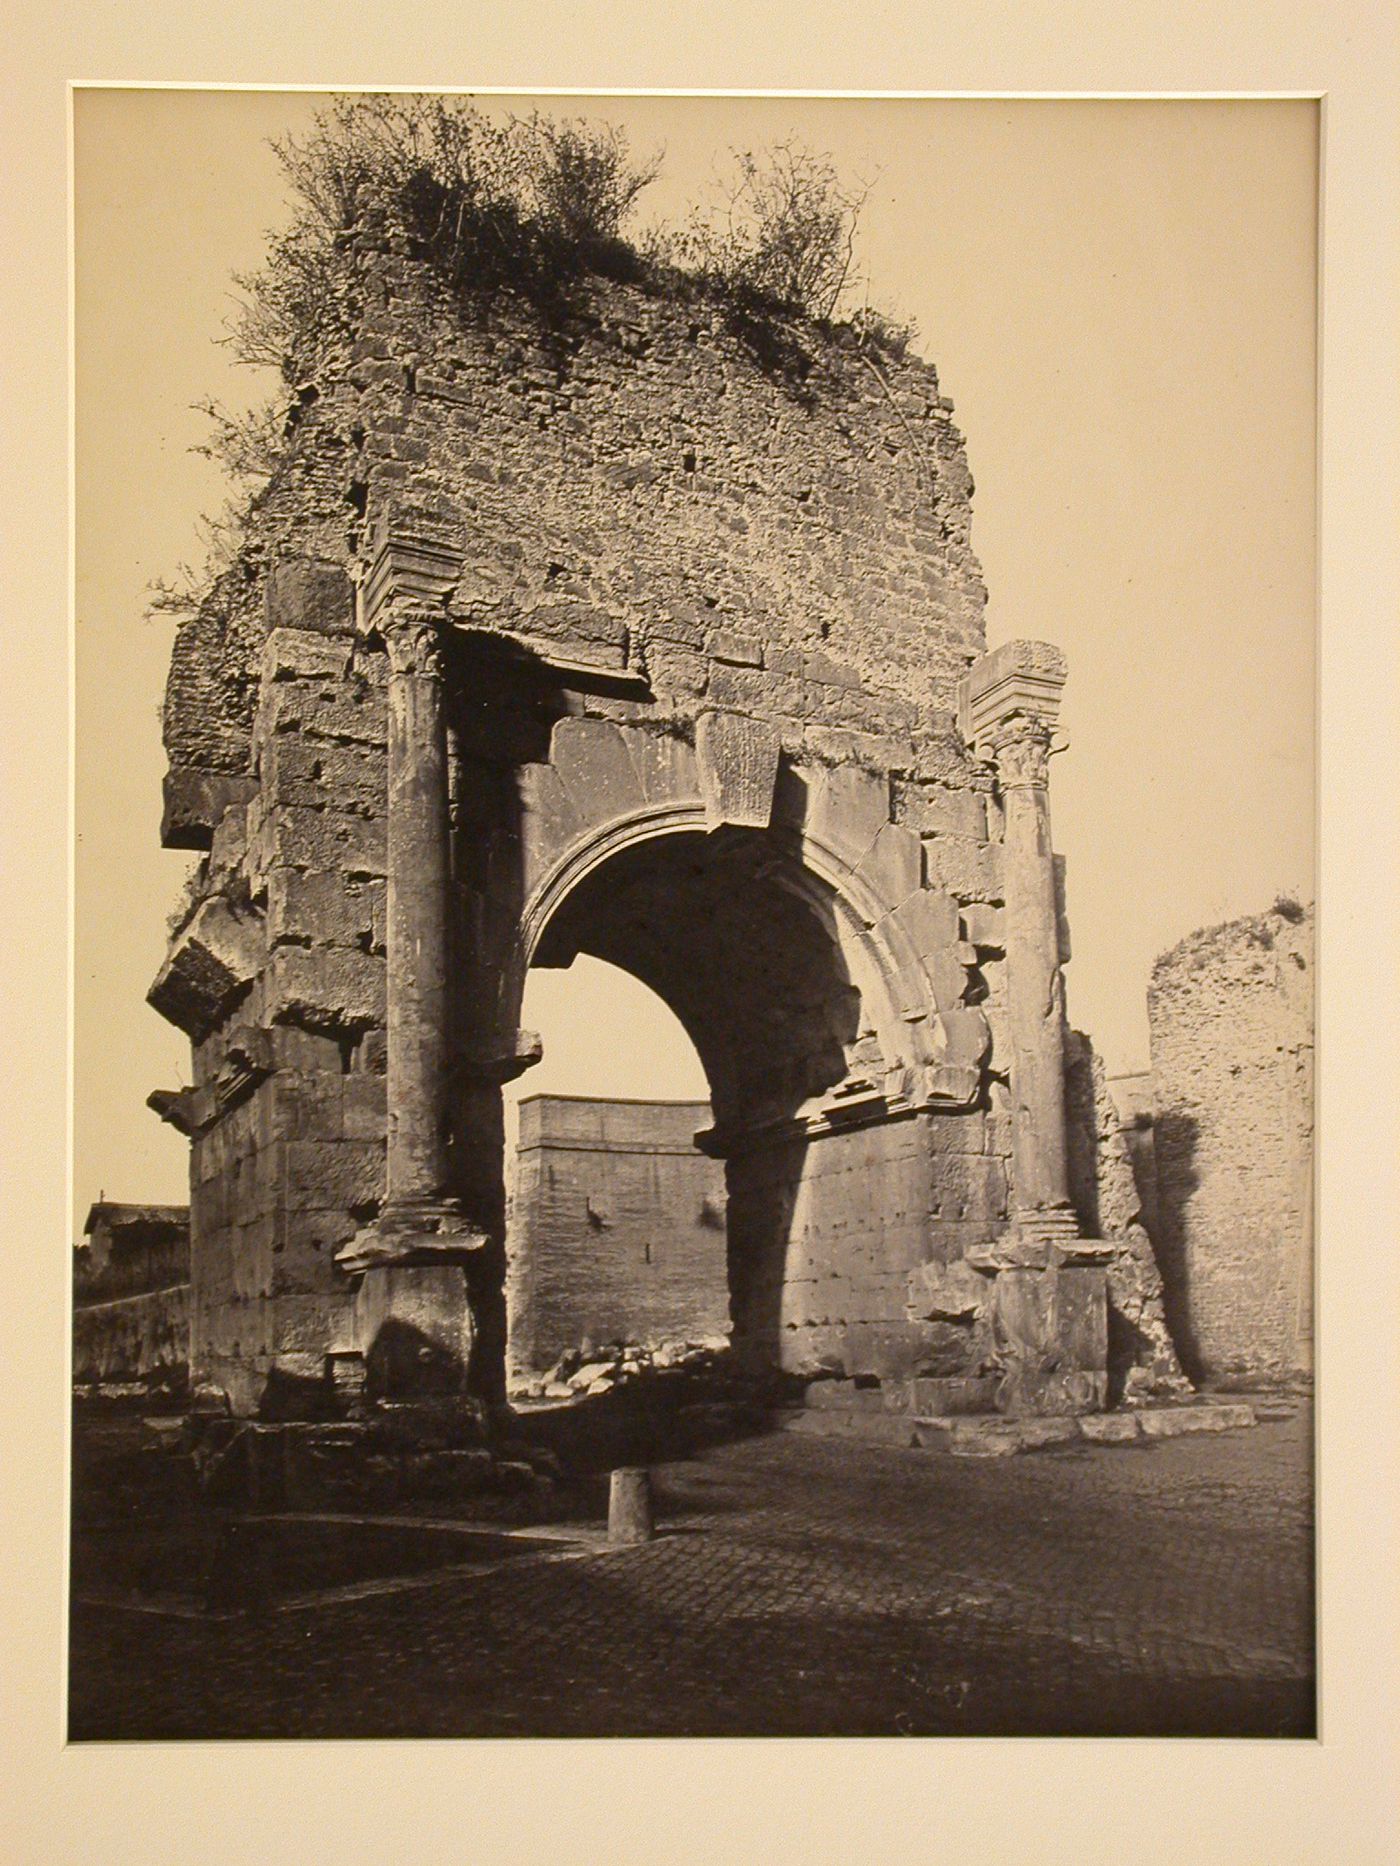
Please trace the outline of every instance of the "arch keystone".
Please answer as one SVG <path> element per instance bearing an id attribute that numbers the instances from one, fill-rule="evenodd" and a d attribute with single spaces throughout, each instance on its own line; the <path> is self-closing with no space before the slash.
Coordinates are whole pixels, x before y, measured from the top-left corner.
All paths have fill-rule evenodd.
<path id="1" fill-rule="evenodd" d="M 766 829 L 771 819 L 780 751 L 779 735 L 773 727 L 738 714 L 710 712 L 701 715 L 696 726 L 696 754 L 707 829 L 728 825 Z"/>

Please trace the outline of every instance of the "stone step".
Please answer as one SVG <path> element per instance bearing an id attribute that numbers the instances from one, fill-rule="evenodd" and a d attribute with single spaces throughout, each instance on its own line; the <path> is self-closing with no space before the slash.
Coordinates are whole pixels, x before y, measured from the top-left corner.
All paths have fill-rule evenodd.
<path id="1" fill-rule="evenodd" d="M 828 1409 L 786 1408 L 772 1415 L 772 1423 L 780 1430 L 802 1436 L 854 1439 L 862 1442 L 909 1448 L 917 1444 L 914 1420 L 877 1411 L 836 1408 Z"/>
<path id="2" fill-rule="evenodd" d="M 879 1411 L 862 1406 L 784 1409 L 770 1418 L 776 1429 L 804 1436 L 845 1439 L 900 1448 L 923 1448 L 962 1457 L 991 1458 L 1079 1443 L 1122 1444 L 1246 1428 L 1256 1423 L 1254 1409 L 1243 1402 L 1204 1402 L 1123 1412 L 1096 1413 L 1069 1418 L 919 1415 Z"/>

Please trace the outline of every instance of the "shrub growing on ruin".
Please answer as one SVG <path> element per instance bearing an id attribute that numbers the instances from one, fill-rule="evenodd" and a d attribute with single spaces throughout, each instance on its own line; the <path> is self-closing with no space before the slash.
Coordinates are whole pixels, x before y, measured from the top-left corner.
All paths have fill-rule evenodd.
<path id="1" fill-rule="evenodd" d="M 235 352 L 244 362 L 274 366 L 291 385 L 310 378 L 356 329 L 357 277 L 346 259 L 350 236 L 363 221 L 378 216 L 385 234 L 430 263 L 452 289 L 482 294 L 505 287 L 549 310 L 562 311 L 565 284 L 585 272 L 631 270 L 638 262 L 622 231 L 637 198 L 659 170 L 660 155 L 634 162 L 624 133 L 615 127 L 532 116 L 495 122 L 461 100 L 373 97 L 335 100 L 305 137 L 276 139 L 272 144 L 290 184 L 294 212 L 290 227 L 272 239 L 264 267 L 237 279 L 244 301 L 229 333 Z"/>
<path id="2" fill-rule="evenodd" d="M 844 184 L 830 160 L 790 138 L 764 153 L 736 152 L 734 174 L 680 231 L 655 230 L 640 248 L 626 232 L 638 199 L 660 170 L 660 151 L 638 161 L 619 127 L 533 115 L 492 121 L 463 100 L 373 97 L 334 100 L 306 136 L 273 141 L 291 188 L 292 224 L 271 239 L 264 267 L 237 280 L 244 299 L 229 336 L 241 361 L 274 367 L 291 386 L 310 381 L 356 328 L 356 277 L 346 255 L 355 228 L 377 214 L 385 234 L 428 262 L 453 290 L 479 297 L 504 288 L 563 319 L 572 307 L 568 286 L 589 272 L 634 279 L 657 291 L 702 291 L 739 310 L 750 323 L 777 316 L 825 325 L 846 314 L 859 284 L 854 257 L 859 216 L 869 188 Z M 913 334 L 865 306 L 848 315 L 848 328 L 864 343 L 899 352 Z"/>
<path id="3" fill-rule="evenodd" d="M 789 139 L 764 152 L 734 152 L 735 174 L 707 210 L 696 213 L 675 244 L 680 259 L 724 296 L 753 312 L 777 308 L 824 323 L 835 319 L 855 281 L 854 253 L 857 224 L 868 189 L 844 186 L 831 161 Z"/>

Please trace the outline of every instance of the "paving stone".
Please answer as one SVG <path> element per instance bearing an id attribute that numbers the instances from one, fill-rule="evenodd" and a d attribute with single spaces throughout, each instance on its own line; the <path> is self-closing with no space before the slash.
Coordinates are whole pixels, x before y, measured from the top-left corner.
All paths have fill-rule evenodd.
<path id="1" fill-rule="evenodd" d="M 402 1590 L 285 1613 L 192 1620 L 79 1605 L 72 1620 L 71 1734 L 75 1739 L 545 1735 L 967 1734 L 1308 1735 L 1315 1733 L 1309 1424 L 1300 1419 L 1160 1442 L 1137 1455 L 1090 1442 L 1061 1457 L 945 1458 L 857 1441 L 770 1433 L 652 1469 L 658 1537 L 647 1545 L 573 1560 L 513 1559 L 486 1573 L 443 1575 Z M 76 1510 L 75 1571 L 103 1558 L 102 1538 Z M 606 1486 L 576 1506 L 577 1525 L 602 1543 Z M 77 1435 L 73 1469 L 91 1493 L 94 1450 Z"/>

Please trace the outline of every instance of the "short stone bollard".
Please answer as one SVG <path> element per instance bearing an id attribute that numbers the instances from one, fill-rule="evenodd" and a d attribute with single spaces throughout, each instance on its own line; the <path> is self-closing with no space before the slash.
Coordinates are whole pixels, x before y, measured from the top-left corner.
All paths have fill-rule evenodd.
<path id="1" fill-rule="evenodd" d="M 609 1543 L 614 1546 L 629 1546 L 651 1541 L 654 1537 L 650 1475 L 645 1468 L 624 1468 L 612 1470 L 610 1482 L 608 1533 Z"/>

